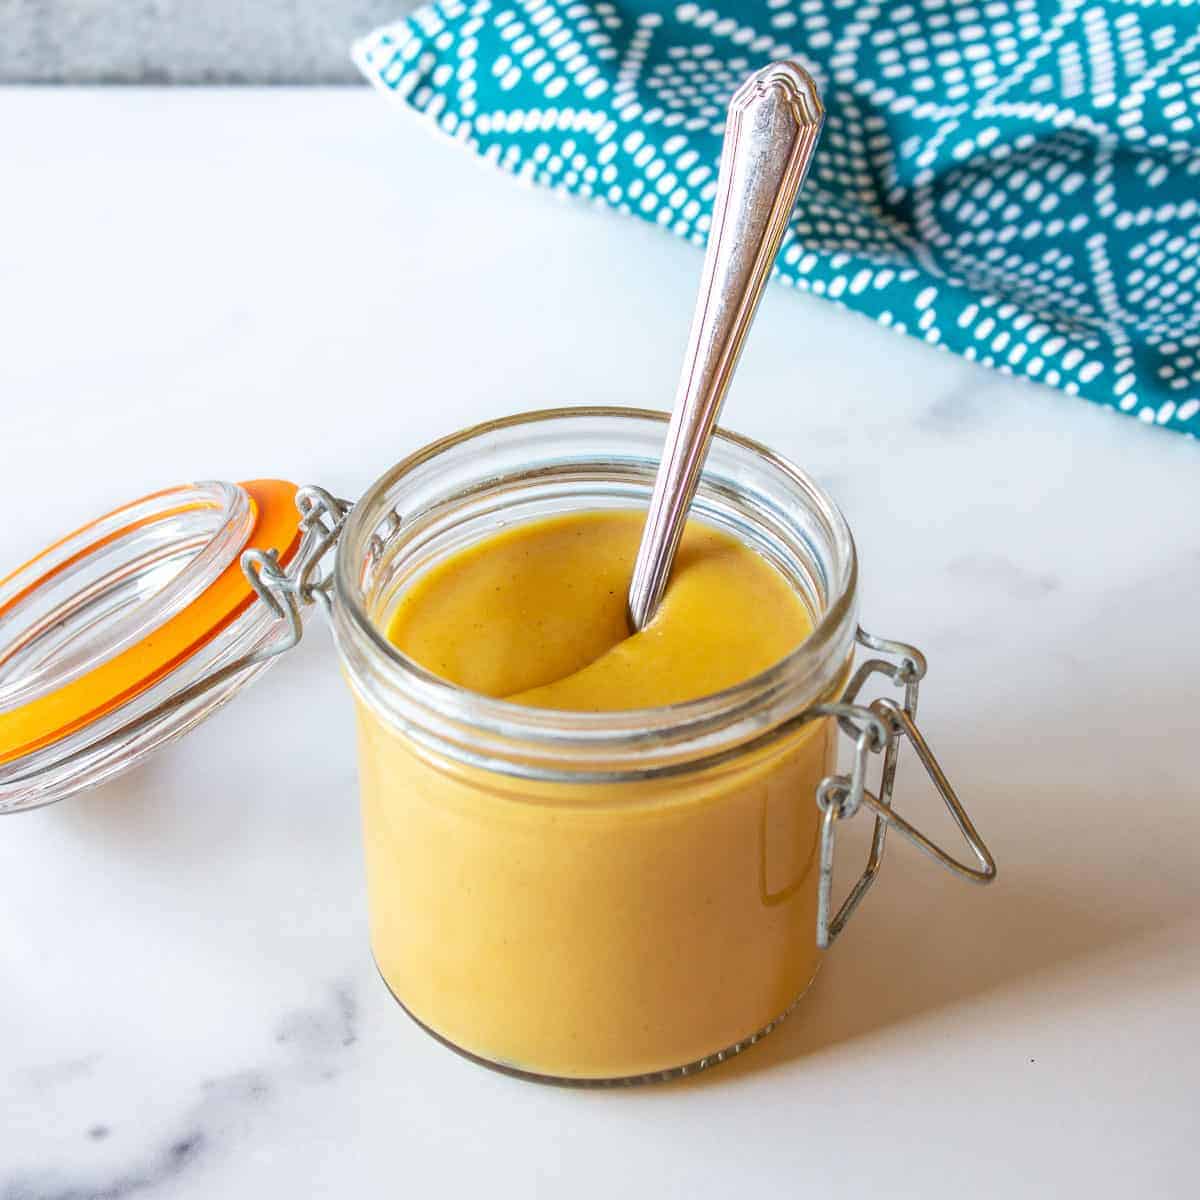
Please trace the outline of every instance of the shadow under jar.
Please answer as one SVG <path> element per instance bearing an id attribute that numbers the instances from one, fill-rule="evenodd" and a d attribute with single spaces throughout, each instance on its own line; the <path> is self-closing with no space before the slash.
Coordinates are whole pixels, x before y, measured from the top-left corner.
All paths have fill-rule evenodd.
<path id="1" fill-rule="evenodd" d="M 660 708 L 600 713 L 550 711 L 471 694 L 434 676 L 389 643 L 383 633 L 407 588 L 434 564 L 505 527 L 561 513 L 645 508 L 662 448 L 663 415 L 618 409 L 550 411 L 493 422 L 442 440 L 392 468 L 355 506 L 338 545 L 332 620 L 346 675 L 357 699 L 360 773 L 372 947 L 381 975 L 398 1000 L 416 1020 L 457 1049 L 502 1069 L 560 1081 L 597 1082 L 665 1076 L 726 1057 L 770 1030 L 794 1005 L 816 974 L 822 812 L 815 801 L 820 783 L 835 770 L 837 720 L 806 713 L 843 695 L 856 635 L 856 558 L 850 531 L 833 502 L 805 475 L 753 442 L 720 431 L 714 440 L 691 516 L 730 534 L 774 563 L 813 615 L 814 631 L 795 651 L 763 673 L 716 695 Z"/>

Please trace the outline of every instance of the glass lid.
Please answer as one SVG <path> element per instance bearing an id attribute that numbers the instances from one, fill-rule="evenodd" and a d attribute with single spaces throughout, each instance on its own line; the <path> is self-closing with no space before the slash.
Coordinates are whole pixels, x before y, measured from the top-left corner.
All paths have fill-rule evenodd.
<path id="1" fill-rule="evenodd" d="M 288 635 L 287 613 L 255 600 L 263 593 L 254 571 L 243 570 L 243 554 L 266 569 L 287 567 L 300 542 L 295 485 L 274 479 L 243 483 L 203 482 L 160 491 L 115 510 L 69 534 L 0 581 L 0 813 L 35 807 L 112 776 L 215 709 L 267 664 L 270 648 Z"/>

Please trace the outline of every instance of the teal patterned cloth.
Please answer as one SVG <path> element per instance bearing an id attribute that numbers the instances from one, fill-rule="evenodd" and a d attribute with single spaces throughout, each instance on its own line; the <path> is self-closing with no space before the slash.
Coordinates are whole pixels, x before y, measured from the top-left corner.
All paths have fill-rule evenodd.
<path id="1" fill-rule="evenodd" d="M 883 324 L 1007 372 L 1023 375 L 1176 430 L 1200 433 L 1200 5 L 1139 0 L 960 2 L 953 0 L 723 0 L 719 3 L 584 0 L 443 0 L 361 40 L 355 58 L 370 80 L 494 163 L 521 177 L 640 216 L 700 245 L 706 241 L 726 103 L 744 76 L 774 58 L 795 58 L 814 76 L 827 108 L 826 128 L 776 267 L 781 281 L 869 315 Z"/>

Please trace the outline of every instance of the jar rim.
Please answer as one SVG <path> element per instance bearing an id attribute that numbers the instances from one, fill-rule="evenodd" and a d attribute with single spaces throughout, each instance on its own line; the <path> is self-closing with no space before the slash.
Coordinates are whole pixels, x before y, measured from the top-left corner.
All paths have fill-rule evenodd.
<path id="1" fill-rule="evenodd" d="M 390 673 L 407 706 L 441 718 L 437 723 L 488 729 L 506 744 L 536 742 L 591 750 L 591 756 L 607 762 L 619 741 L 636 742 L 642 753 L 691 741 L 711 752 L 713 731 L 753 717 L 739 740 L 760 743 L 764 729 L 781 726 L 820 698 L 841 677 L 856 625 L 858 557 L 849 525 L 833 499 L 804 471 L 754 439 L 718 427 L 713 441 L 748 453 L 796 492 L 826 524 L 840 553 L 839 570 L 824 610 L 814 614 L 813 631 L 788 655 L 748 679 L 708 695 L 663 706 L 602 712 L 582 712 L 536 708 L 476 693 L 438 677 L 392 644 L 367 610 L 357 578 L 364 551 L 378 522 L 391 510 L 381 502 L 403 478 L 438 457 L 492 434 L 559 421 L 624 420 L 667 425 L 668 412 L 625 406 L 581 406 L 532 410 L 478 423 L 425 445 L 381 475 L 357 502 L 340 539 L 334 573 L 334 633 L 354 690 L 375 709 L 379 692 L 362 687 L 362 669 L 369 663 Z M 490 756 L 477 751 L 451 755 L 461 760 L 529 778 L 611 779 L 615 772 L 572 769 L 563 774 L 533 762 L 518 763 L 494 745 Z M 425 738 L 421 723 L 388 713 L 408 736 L 444 751 L 443 737 Z M 825 686 L 801 696 L 803 680 L 822 679 Z M 763 723 L 763 698 L 770 699 L 775 718 Z M 679 754 L 658 765 L 676 771 Z M 641 777 L 655 770 L 639 769 Z"/>

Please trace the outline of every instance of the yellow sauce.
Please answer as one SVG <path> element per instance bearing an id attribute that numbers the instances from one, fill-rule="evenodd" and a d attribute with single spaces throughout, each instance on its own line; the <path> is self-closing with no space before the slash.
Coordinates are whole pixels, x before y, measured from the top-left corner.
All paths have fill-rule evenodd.
<path id="1" fill-rule="evenodd" d="M 405 595 L 388 629 L 389 641 L 429 670 L 467 690 L 528 705 L 569 710 L 614 710 L 663 705 L 709 695 L 757 674 L 789 653 L 812 631 L 808 610 L 784 577 L 764 559 L 728 535 L 692 521 L 684 533 L 666 595 L 647 630 L 630 637 L 625 600 L 645 516 L 636 512 L 581 513 L 518 526 L 461 551 L 422 577 Z"/>
<path id="2" fill-rule="evenodd" d="M 829 723 L 809 723 L 796 734 L 702 772 L 617 783 L 540 783 L 457 764 L 420 748 L 360 707 L 360 754 L 372 943 L 379 968 L 395 994 L 418 1019 L 459 1047 L 486 1059 L 540 1074 L 578 1078 L 611 1078 L 663 1070 L 715 1053 L 757 1032 L 787 1010 L 815 973 L 816 782 L 833 764 Z M 419 578 L 400 599 L 387 635 L 403 652 L 443 678 L 469 690 L 541 708 L 599 711 L 659 706 L 711 694 L 759 673 L 795 648 L 812 629 L 808 610 L 783 575 L 763 558 L 722 532 L 690 523 L 664 601 L 647 629 L 631 637 L 626 626 L 626 593 L 643 518 L 637 513 L 589 513 L 520 525 L 452 555 Z"/>

